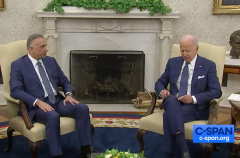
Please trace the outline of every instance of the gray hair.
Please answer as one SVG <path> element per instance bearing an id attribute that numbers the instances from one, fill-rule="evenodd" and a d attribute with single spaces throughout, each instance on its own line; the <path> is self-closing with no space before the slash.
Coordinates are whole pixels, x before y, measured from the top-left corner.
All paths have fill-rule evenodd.
<path id="1" fill-rule="evenodd" d="M 32 41 L 38 38 L 45 38 L 40 34 L 33 34 L 29 36 L 27 40 L 27 49 L 30 49 L 28 48 L 32 45 Z"/>
<path id="2" fill-rule="evenodd" d="M 198 45 L 198 41 L 196 37 L 192 35 L 185 35 L 181 37 L 180 40 L 181 41 L 189 40 L 189 39 L 193 41 L 194 46 L 197 47 Z"/>

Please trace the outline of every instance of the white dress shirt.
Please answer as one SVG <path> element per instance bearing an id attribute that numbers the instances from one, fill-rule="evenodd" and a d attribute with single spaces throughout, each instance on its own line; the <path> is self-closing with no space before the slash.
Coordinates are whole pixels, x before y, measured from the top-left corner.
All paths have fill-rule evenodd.
<path id="1" fill-rule="evenodd" d="M 188 64 L 189 73 L 188 80 L 187 95 L 191 95 L 191 87 L 192 77 L 194 72 L 195 62 L 196 64 L 197 54 L 192 61 Z M 182 67 L 179 77 L 176 83 L 179 90 L 180 84 L 180 82 L 183 69 L 186 63 L 184 60 Z M 193 96 L 192 95 L 193 101 L 193 103 L 196 104 L 197 102 L 196 98 Z M 178 93 L 175 95 L 178 96 Z"/>
<path id="2" fill-rule="evenodd" d="M 43 88 L 44 92 L 44 97 L 47 97 L 48 95 L 48 94 L 44 85 L 41 77 L 39 71 L 38 66 L 37 64 L 38 60 L 35 59 L 28 54 L 29 59 L 30 59 L 37 74 L 39 78 Z M 39 60 L 40 63 L 41 62 L 47 77 L 49 81 L 54 94 L 55 95 L 57 95 L 57 93 L 55 89 L 53 87 L 51 82 L 50 81 L 44 65 L 42 61 L 43 60 Z M 35 105 L 35 104 L 37 100 L 38 99 L 36 99 L 33 105 L 34 107 Z"/>

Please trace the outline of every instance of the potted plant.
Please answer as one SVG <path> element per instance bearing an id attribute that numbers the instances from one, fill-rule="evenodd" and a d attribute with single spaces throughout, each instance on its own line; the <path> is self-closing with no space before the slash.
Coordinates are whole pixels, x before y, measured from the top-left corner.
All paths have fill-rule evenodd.
<path id="1" fill-rule="evenodd" d="M 158 13 L 162 15 L 166 15 L 166 13 L 169 13 L 173 10 L 164 4 L 162 0 L 51 0 L 43 10 L 43 11 L 48 12 L 57 12 L 64 15 L 64 11 L 63 7 L 66 6 L 74 6 L 78 8 L 84 8 L 88 10 L 113 10 L 117 13 L 129 13 L 133 8 L 137 8 L 141 11 L 144 10 L 148 10 L 148 11 L 150 15 L 155 15 L 153 14 Z"/>
<path id="2" fill-rule="evenodd" d="M 122 152 L 117 150 L 119 149 L 114 149 L 110 150 L 106 150 L 106 152 L 99 155 L 98 154 L 96 158 L 145 158 L 144 156 L 144 152 L 143 152 L 139 154 L 134 153 L 130 153 L 130 150 L 126 151 L 128 152 Z"/>

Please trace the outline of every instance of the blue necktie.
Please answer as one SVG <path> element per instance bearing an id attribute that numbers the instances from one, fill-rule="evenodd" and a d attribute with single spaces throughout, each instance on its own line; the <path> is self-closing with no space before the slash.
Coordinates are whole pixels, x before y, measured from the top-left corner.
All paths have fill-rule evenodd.
<path id="1" fill-rule="evenodd" d="M 42 79 L 42 81 L 46 90 L 48 94 L 48 98 L 50 102 L 54 104 L 55 102 L 55 96 L 52 89 L 49 81 L 42 65 L 41 62 L 38 61 L 37 63 L 40 75 Z"/>
<path id="2" fill-rule="evenodd" d="M 178 97 L 180 97 L 187 94 L 188 82 L 189 73 L 188 64 L 189 64 L 187 61 L 183 69 L 181 77 L 179 89 L 179 93 Z"/>

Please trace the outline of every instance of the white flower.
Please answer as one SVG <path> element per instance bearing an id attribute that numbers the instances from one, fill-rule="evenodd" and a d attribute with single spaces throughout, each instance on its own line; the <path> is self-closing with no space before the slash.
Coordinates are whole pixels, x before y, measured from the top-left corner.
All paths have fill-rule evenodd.
<path id="1" fill-rule="evenodd" d="M 109 155 L 105 155 L 105 158 L 111 158 L 112 154 L 107 154 Z"/>
<path id="2" fill-rule="evenodd" d="M 128 154 L 128 152 L 125 152 L 125 154 Z"/>

